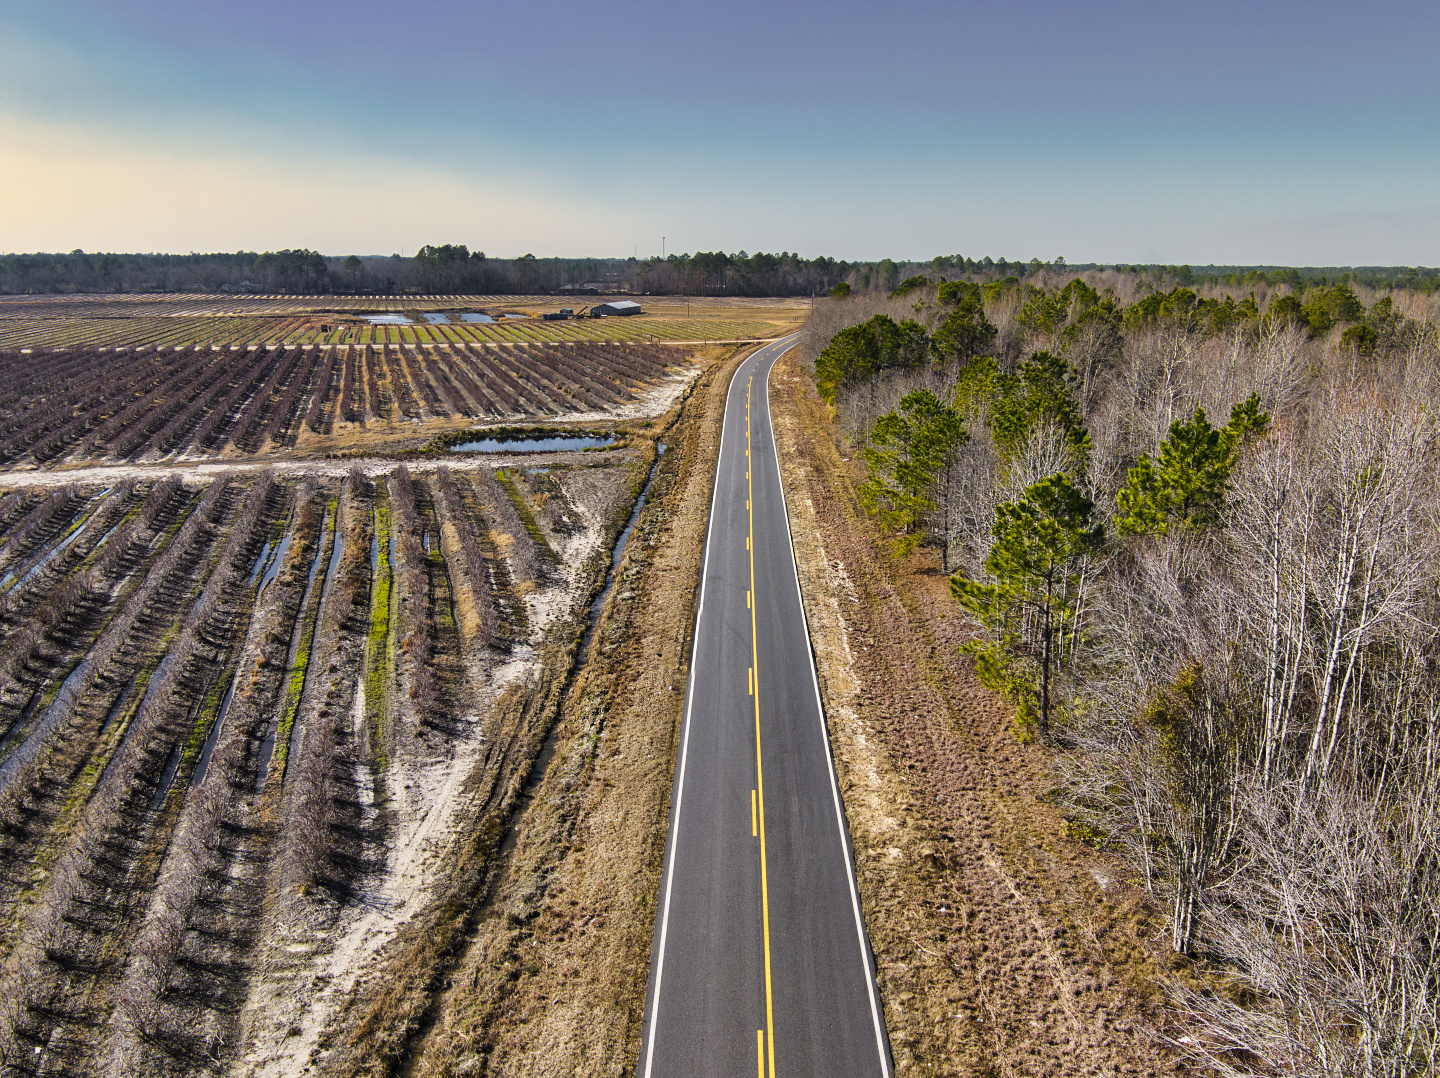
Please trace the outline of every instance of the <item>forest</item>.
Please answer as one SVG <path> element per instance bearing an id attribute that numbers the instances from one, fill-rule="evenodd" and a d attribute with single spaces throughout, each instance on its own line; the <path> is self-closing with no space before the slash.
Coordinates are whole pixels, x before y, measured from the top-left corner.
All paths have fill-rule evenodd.
<path id="1" fill-rule="evenodd" d="M 795 253 L 695 252 L 645 258 L 496 258 L 458 243 L 421 246 L 413 256 L 328 256 L 307 249 L 203 254 L 98 254 L 82 252 L 0 255 L 0 294 L 210 292 L 401 295 L 423 293 L 487 295 L 612 292 L 682 295 L 771 297 L 890 292 L 920 281 L 1034 279 L 1039 275 L 1105 268 L 1091 265 L 1067 265 L 1062 257 L 1049 262 L 942 255 L 921 263 L 904 260 L 850 261 L 823 256 L 807 259 Z M 1440 285 L 1440 270 L 1423 267 L 1279 267 L 1138 265 L 1109 267 L 1159 290 L 1200 285 L 1240 287 L 1350 283 L 1433 293 Z"/>
<path id="2" fill-rule="evenodd" d="M 1440 1054 L 1440 731 L 1440 468 L 1440 338 L 1433 292 L 1254 276 L 1180 283 L 1126 270 L 1061 272 L 1054 266 L 1021 280 L 906 280 L 888 294 L 854 294 L 818 304 L 802 338 L 821 395 L 866 466 L 860 497 L 901 550 L 932 549 L 975 636 L 968 646 L 979 678 L 1014 704 L 1016 738 L 1046 753 L 1070 836 L 1124 862 L 1165 919 L 1173 959 L 1166 987 L 1176 1020 L 1160 1033 L 1182 1059 L 1218 1075 L 1432 1075 Z"/>

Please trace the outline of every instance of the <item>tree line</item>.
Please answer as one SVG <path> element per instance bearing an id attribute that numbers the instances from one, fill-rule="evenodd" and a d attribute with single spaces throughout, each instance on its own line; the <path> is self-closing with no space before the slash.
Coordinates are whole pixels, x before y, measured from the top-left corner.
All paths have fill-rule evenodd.
<path id="1" fill-rule="evenodd" d="M 1220 1075 L 1397 1075 L 1434 1073 L 1440 1050 L 1440 649 L 1440 457 L 1434 402 L 1440 389 L 1440 306 L 1423 290 L 1379 292 L 1354 284 L 1141 287 L 1133 273 L 1055 274 L 1024 281 L 914 283 L 897 294 L 819 304 L 804 334 L 819 389 L 866 461 L 861 496 L 902 548 L 937 547 L 958 609 L 976 626 L 970 650 L 981 680 L 1013 701 L 1018 736 L 1047 746 L 1071 836 L 1126 858 L 1168 922 L 1171 948 L 1191 963 L 1167 984 L 1174 1008 L 1163 1034 L 1187 1060 Z"/>
<path id="2" fill-rule="evenodd" d="M 1079 270 L 1097 272 L 1108 267 L 1068 264 L 1063 259 L 1026 261 L 946 255 L 922 263 L 902 260 L 850 261 L 823 256 L 807 259 L 796 253 L 698 252 L 647 258 L 496 258 L 463 244 L 422 245 L 413 256 L 328 256 L 308 249 L 200 254 L 41 253 L 0 255 L 0 294 L 179 292 L 252 292 L 306 294 L 528 294 L 566 291 L 735 296 L 802 296 L 901 293 L 947 281 L 992 282 L 1009 278 L 1032 282 Z M 1152 291 L 1212 286 L 1266 290 L 1285 285 L 1296 291 L 1315 285 L 1356 285 L 1433 292 L 1440 287 L 1440 270 L 1418 267 L 1331 268 L 1142 266 L 1109 267 Z"/>

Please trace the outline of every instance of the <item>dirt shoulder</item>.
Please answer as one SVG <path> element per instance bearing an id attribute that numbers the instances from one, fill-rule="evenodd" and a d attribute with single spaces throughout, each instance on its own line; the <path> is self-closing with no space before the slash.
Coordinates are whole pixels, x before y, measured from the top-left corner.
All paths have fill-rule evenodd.
<path id="1" fill-rule="evenodd" d="M 898 1075 L 1152 1075 L 1178 1072 L 1144 1032 L 1163 956 L 1157 919 L 1121 868 L 1067 837 L 1060 813 L 1041 800 L 1048 786 L 1044 750 L 1016 743 L 1010 706 L 976 682 L 971 661 L 960 650 L 970 634 L 933 556 L 896 557 L 861 511 L 854 492 L 862 470 L 836 447 L 836 429 L 792 353 L 776 365 L 771 384 L 772 407 L 797 556 L 831 737 L 857 858 L 857 870 Z"/>

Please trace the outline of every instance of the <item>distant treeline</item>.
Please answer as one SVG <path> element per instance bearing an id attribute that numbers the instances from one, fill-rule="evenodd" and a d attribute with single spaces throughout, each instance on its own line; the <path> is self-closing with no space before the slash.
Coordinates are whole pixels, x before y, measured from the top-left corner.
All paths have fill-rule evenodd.
<path id="1" fill-rule="evenodd" d="M 457 243 L 423 247 L 413 256 L 327 256 L 307 249 L 203 254 L 90 254 L 78 249 L 67 254 L 0 254 L 0 293 L 247 292 L 310 294 L 394 294 L 417 293 L 514 294 L 581 291 L 692 295 L 779 296 L 892 292 L 912 281 L 1025 279 L 1040 273 L 1105 269 L 1093 264 L 1067 264 L 1062 257 L 1051 262 L 940 256 L 925 262 L 894 261 L 852 262 L 821 256 L 809 260 L 793 253 L 702 252 L 646 258 L 491 258 Z M 1440 269 L 1419 267 L 1331 267 L 1116 265 L 1114 269 L 1137 274 L 1169 287 L 1203 285 L 1246 286 L 1360 284 L 1373 288 L 1406 288 L 1429 293 L 1440 289 Z"/>

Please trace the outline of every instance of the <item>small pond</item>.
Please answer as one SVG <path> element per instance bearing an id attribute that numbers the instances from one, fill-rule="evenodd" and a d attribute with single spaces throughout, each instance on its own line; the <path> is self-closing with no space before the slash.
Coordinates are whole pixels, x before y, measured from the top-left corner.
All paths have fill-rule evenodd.
<path id="1" fill-rule="evenodd" d="M 462 321 L 469 323 L 492 323 L 496 320 L 488 314 L 477 312 L 462 312 L 459 317 Z"/>
<path id="2" fill-rule="evenodd" d="M 429 312 L 422 315 L 429 324 L 447 324 L 451 321 L 448 315 L 442 312 Z"/>
<path id="3" fill-rule="evenodd" d="M 372 324 L 397 325 L 411 325 L 411 321 L 405 314 L 396 312 L 388 312 L 377 314 L 368 314 L 363 317 Z"/>
<path id="4" fill-rule="evenodd" d="M 608 446 L 617 441 L 614 436 L 593 437 L 560 435 L 551 437 L 493 438 L 464 442 L 451 447 L 451 452 L 518 453 L 569 451 Z"/>

